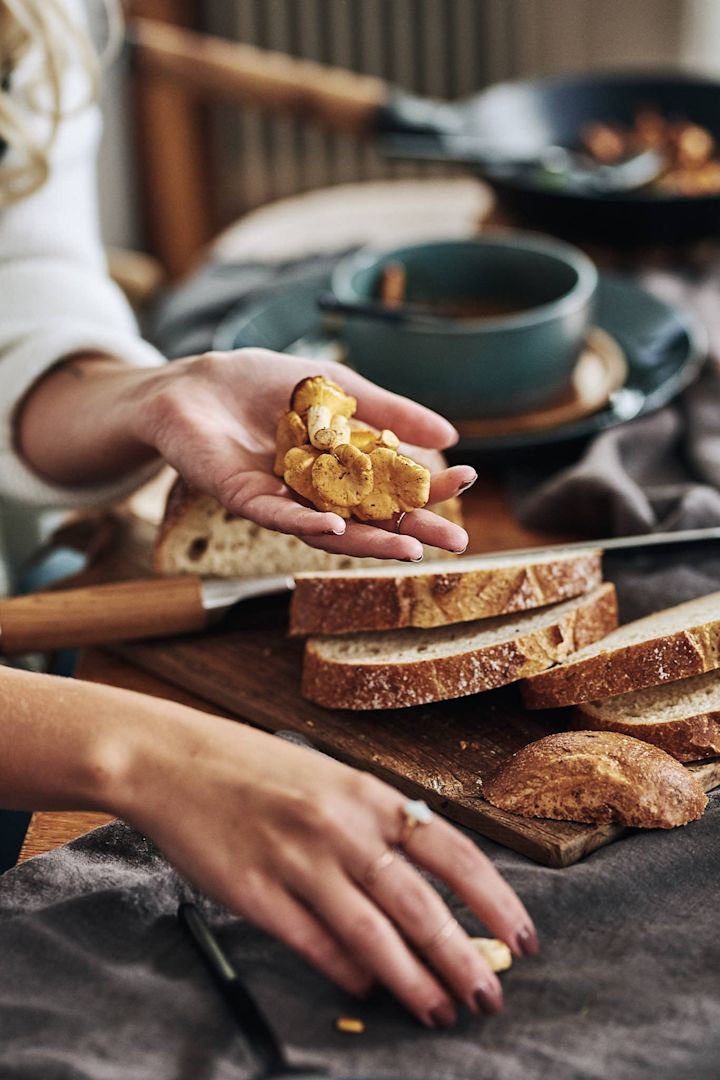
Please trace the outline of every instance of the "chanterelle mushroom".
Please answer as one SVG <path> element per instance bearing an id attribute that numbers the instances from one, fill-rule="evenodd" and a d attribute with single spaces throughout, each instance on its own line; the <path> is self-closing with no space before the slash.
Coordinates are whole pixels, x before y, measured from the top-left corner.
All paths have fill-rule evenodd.
<path id="1" fill-rule="evenodd" d="M 332 457 L 310 446 L 292 447 L 285 455 L 283 479 L 290 488 L 309 502 L 316 508 L 324 512 L 333 512 L 347 519 L 350 515 L 350 510 L 344 505 L 335 503 L 324 499 L 317 490 L 313 481 L 313 468 L 318 457 Z"/>
<path id="2" fill-rule="evenodd" d="M 293 390 L 290 401 L 290 408 L 304 419 L 307 426 L 310 443 L 318 449 L 331 450 L 338 444 L 349 442 L 349 427 L 346 420 L 355 413 L 357 405 L 356 399 L 346 394 L 341 387 L 322 376 L 314 376 L 302 380 Z"/>
<path id="3" fill-rule="evenodd" d="M 287 409 L 280 417 L 276 431 L 276 455 L 273 470 L 276 476 L 283 477 L 285 469 L 285 456 L 289 449 L 301 446 L 307 442 L 308 436 L 306 425 L 297 412 Z"/>
<path id="4" fill-rule="evenodd" d="M 398 451 L 400 442 L 395 433 L 388 429 L 379 430 L 365 426 L 355 427 L 351 426 L 350 437 L 349 441 L 365 453 L 370 453 L 377 448 L 386 448 Z"/>
<path id="5" fill-rule="evenodd" d="M 372 466 L 373 482 L 372 490 L 353 510 L 354 515 L 362 520 L 387 520 L 397 513 L 408 512 L 426 505 L 429 497 L 430 483 L 430 475 L 429 470 L 391 449 L 382 447 L 375 450 L 369 455 Z"/>
<path id="6" fill-rule="evenodd" d="M 333 453 L 321 453 L 316 459 L 312 467 L 312 481 L 317 492 L 323 501 L 346 507 L 354 507 L 370 494 L 373 488 L 373 470 L 370 457 L 350 444 L 343 444 L 336 447 Z"/>

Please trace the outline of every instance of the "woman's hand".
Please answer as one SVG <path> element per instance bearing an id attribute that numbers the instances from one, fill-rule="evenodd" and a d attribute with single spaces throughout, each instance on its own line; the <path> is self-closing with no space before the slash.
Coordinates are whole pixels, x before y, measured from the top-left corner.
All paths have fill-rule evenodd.
<path id="1" fill-rule="evenodd" d="M 459 552 L 467 546 L 467 532 L 424 508 L 379 528 L 301 505 L 272 471 L 276 423 L 296 383 L 308 375 L 325 374 L 358 399 L 358 417 L 379 428 L 390 427 L 405 442 L 436 450 L 454 444 L 458 434 L 446 420 L 420 405 L 381 389 L 351 370 L 332 363 L 302 359 L 255 348 L 178 360 L 160 369 L 134 369 L 107 358 L 75 358 L 42 379 L 24 403 L 18 418 L 18 443 L 25 457 L 42 475 L 64 484 L 95 482 L 117 476 L 158 453 L 191 484 L 216 496 L 229 511 L 278 531 L 296 534 L 315 547 L 354 555 L 411 560 L 422 558 L 422 543 Z M 430 503 L 442 502 L 468 487 L 477 476 L 471 467 L 457 466 L 433 475 Z"/>
<path id="2" fill-rule="evenodd" d="M 242 725 L 165 700 L 106 686 L 0 667 L 0 787 L 6 809 L 103 810 L 123 818 L 151 837 L 186 878 L 215 899 L 286 942 L 347 991 L 362 995 L 377 981 L 387 987 L 428 1026 L 448 1026 L 455 1020 L 457 1000 L 475 1012 L 495 1013 L 503 1004 L 499 982 L 450 915 L 445 903 L 415 868 L 421 866 L 448 884 L 495 936 L 505 940 L 516 955 L 536 953 L 537 943 L 532 923 L 520 900 L 471 841 L 437 816 L 403 837 L 405 798 L 386 784 L 320 754 Z"/>
<path id="3" fill-rule="evenodd" d="M 363 996 L 375 981 L 390 989 L 428 1027 L 449 1027 L 456 1019 L 456 1002 L 464 1003 L 473 1013 L 493 1014 L 502 1008 L 501 985 L 462 928 L 455 924 L 445 903 L 415 867 L 422 867 L 447 883 L 496 936 L 506 941 L 516 956 L 538 952 L 533 924 L 519 899 L 472 842 L 440 818 L 416 826 L 400 849 L 406 799 L 392 787 L 319 754 L 238 724 L 162 702 L 166 718 L 154 717 L 151 740 L 145 735 L 124 772 L 112 808 L 155 840 L 183 875 L 214 898 L 287 943 L 347 991 Z"/>
<path id="4" fill-rule="evenodd" d="M 192 484 L 213 493 L 230 511 L 274 530 L 298 534 L 307 542 L 330 551 L 414 560 L 422 556 L 421 542 L 462 552 L 467 544 L 466 531 L 425 510 L 406 515 L 395 533 L 300 505 L 272 471 L 277 420 L 297 382 L 308 375 L 321 374 L 337 382 L 358 400 L 358 418 L 376 426 L 392 428 L 403 441 L 438 450 L 454 443 L 458 434 L 446 420 L 420 405 L 381 389 L 350 370 L 330 362 L 312 362 L 265 350 L 247 349 L 227 354 L 212 354 L 171 364 L 145 389 L 137 415 L 137 436 L 152 446 Z M 431 490 L 431 503 L 442 501 L 468 486 L 474 478 L 474 471 L 465 466 L 435 474 Z"/>

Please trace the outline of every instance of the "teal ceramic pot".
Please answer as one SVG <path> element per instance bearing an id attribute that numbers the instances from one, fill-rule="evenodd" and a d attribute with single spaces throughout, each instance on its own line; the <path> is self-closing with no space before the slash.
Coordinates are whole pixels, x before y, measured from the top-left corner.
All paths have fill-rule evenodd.
<path id="1" fill-rule="evenodd" d="M 407 319 L 397 323 L 354 314 L 343 316 L 338 332 L 347 346 L 350 366 L 378 384 L 419 401 L 456 420 L 517 414 L 543 405 L 560 395 L 567 387 L 592 316 L 598 276 L 594 265 L 582 252 L 562 242 L 534 234 L 504 233 L 467 240 L 431 242 L 382 252 L 364 249 L 340 261 L 332 274 L 332 291 L 341 302 L 353 304 L 377 299 L 384 265 L 401 261 L 407 273 L 407 298 L 408 303 L 481 305 L 483 311 L 511 312 L 466 318 Z"/>

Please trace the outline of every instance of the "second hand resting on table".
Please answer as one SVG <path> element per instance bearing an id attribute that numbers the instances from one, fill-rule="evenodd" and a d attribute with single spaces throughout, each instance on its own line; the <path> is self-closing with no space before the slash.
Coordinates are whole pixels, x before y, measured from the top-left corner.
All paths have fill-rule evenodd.
<path id="1" fill-rule="evenodd" d="M 375 981 L 389 988 L 429 1027 L 449 1026 L 456 1019 L 456 999 L 476 1012 L 497 1013 L 503 1001 L 499 982 L 416 865 L 442 879 L 516 955 L 534 954 L 538 947 L 532 922 L 517 896 L 470 840 L 436 816 L 407 835 L 403 831 L 404 797 L 390 786 L 313 751 L 288 744 L 265 733 L 173 703 L 106 687 L 3 669 L 0 708 L 0 781 L 4 805 L 20 809 L 104 809 L 121 817 L 152 837 L 183 875 L 207 893 L 291 945 L 346 990 L 363 995 Z M 272 473 L 276 420 L 298 380 L 323 373 L 359 400 L 358 417 L 375 426 L 392 428 L 404 441 L 437 450 L 453 444 L 457 434 L 449 423 L 424 407 L 386 392 L 339 365 L 304 361 L 258 349 L 179 360 L 164 368 L 136 370 L 108 357 L 72 357 L 40 380 L 22 404 L 16 426 L 18 449 L 37 472 L 58 484 L 91 484 L 120 476 L 160 455 L 193 485 L 215 495 L 232 512 L 330 551 L 408 560 L 421 558 L 423 543 L 462 552 L 467 544 L 466 531 L 423 508 L 396 522 L 370 526 L 301 505 Z M 433 476 L 430 501 L 441 502 L 471 485 L 475 470 L 459 465 Z"/>

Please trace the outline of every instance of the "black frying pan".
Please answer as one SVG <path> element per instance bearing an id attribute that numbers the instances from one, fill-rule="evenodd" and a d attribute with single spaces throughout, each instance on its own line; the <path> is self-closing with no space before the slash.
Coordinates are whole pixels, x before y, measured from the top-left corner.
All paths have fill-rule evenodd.
<path id="1" fill-rule="evenodd" d="M 652 106 L 665 115 L 681 117 L 706 127 L 720 141 L 720 82 L 680 73 L 599 75 L 553 78 L 498 84 L 464 101 L 445 103 L 400 93 L 379 79 L 263 51 L 250 46 L 195 34 L 156 21 L 137 19 L 131 24 L 132 56 L 140 74 L 181 84 L 184 89 L 239 105 L 293 114 L 301 120 L 376 140 L 388 155 L 408 155 L 408 141 L 413 143 L 412 157 L 468 161 L 457 145 L 477 138 L 494 163 L 474 167 L 493 185 L 503 205 L 521 222 L 577 238 L 619 243 L 686 242 L 720 234 L 720 196 L 657 196 L 646 190 L 611 195 L 553 189 L 529 172 L 504 169 L 498 160 L 505 148 L 514 159 L 526 152 L 531 159 L 548 146 L 576 147 L 582 125 L 589 121 L 633 122 L 637 107 Z"/>
<path id="2" fill-rule="evenodd" d="M 456 107 L 462 136 L 472 133 L 515 155 L 519 147 L 526 147 L 529 156 L 548 145 L 577 146 L 582 126 L 590 121 L 632 123 L 638 107 L 651 106 L 663 115 L 691 120 L 709 130 L 720 146 L 720 81 L 676 73 L 658 74 L 619 73 L 600 75 L 563 77 L 497 84 Z M 720 234 L 720 194 L 693 197 L 657 195 L 648 190 L 598 195 L 557 190 L 530 175 L 503 175 L 507 170 L 491 164 L 477 169 L 493 185 L 502 204 L 517 220 L 576 238 L 625 243 L 684 242 Z M 412 104 L 399 97 L 383 119 L 387 127 L 386 143 L 389 153 L 402 153 L 403 138 L 393 138 L 406 109 L 412 118 Z M 437 150 L 444 140 L 426 131 L 428 157 L 441 157 Z M 446 159 L 454 157 L 453 142 L 450 138 Z M 421 138 L 416 140 L 417 156 L 422 156 Z M 406 130 L 418 131 L 411 118 Z"/>

